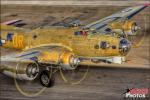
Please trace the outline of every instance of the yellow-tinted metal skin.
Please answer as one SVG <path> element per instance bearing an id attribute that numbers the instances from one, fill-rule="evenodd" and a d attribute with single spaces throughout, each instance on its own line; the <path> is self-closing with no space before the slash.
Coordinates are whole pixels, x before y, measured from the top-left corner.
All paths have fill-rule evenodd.
<path id="1" fill-rule="evenodd" d="M 19 48 L 23 49 L 24 47 L 24 36 L 22 35 L 14 35 L 13 38 L 13 44 L 14 48 Z"/>
<path id="2" fill-rule="evenodd" d="M 131 30 L 132 26 L 135 22 L 133 21 L 127 21 L 123 22 L 117 21 L 119 22 L 114 22 L 109 24 L 109 26 L 112 30 L 117 29 L 123 29 L 125 31 Z"/>
<path id="3" fill-rule="evenodd" d="M 78 27 L 74 28 L 53 27 L 52 27 L 47 28 L 37 29 L 36 29 L 32 31 L 29 33 L 24 33 L 26 34 L 15 32 L 14 31 L 15 37 L 13 38 L 13 42 L 11 41 L 6 45 L 3 46 L 13 48 L 19 49 L 32 48 L 39 46 L 39 47 L 45 44 L 59 44 L 61 47 L 61 45 L 64 47 L 70 48 L 73 53 L 78 56 L 91 57 L 99 57 L 112 56 L 116 56 L 120 55 L 119 50 L 119 43 L 120 39 L 116 37 L 113 37 L 109 35 L 102 35 L 98 34 L 86 36 L 84 35 L 74 35 L 75 32 L 79 31 Z M 41 60 L 52 59 L 55 61 L 56 61 L 58 57 L 57 53 L 53 52 L 52 56 L 51 53 L 46 55 L 50 55 L 48 56 L 42 56 L 45 58 L 41 58 Z M 100 47 L 101 42 L 107 42 L 107 43 L 109 46 L 107 48 L 103 49 Z M 6 36 L 8 31 L 4 30 L 6 31 L 1 31 L 6 34 L 3 38 Z M 111 48 L 114 47 L 116 48 Z M 23 34 L 23 37 L 22 35 Z"/>
<path id="4" fill-rule="evenodd" d="M 25 41 L 24 43 L 25 39 L 24 41 L 25 36 L 24 32 L 25 33 L 23 29 L 12 26 L 5 25 L 1 25 L 1 31 L 0 29 L 1 35 L 1 39 L 7 40 L 5 41 L 7 42 L 3 44 L 4 47 L 9 48 L 21 49 L 21 50 L 25 48 L 25 43 L 24 45 Z M 12 40 L 9 40 L 8 42 L 7 37 L 8 33 L 11 33 L 15 35 L 12 36 Z"/>
<path id="5" fill-rule="evenodd" d="M 62 53 L 62 54 L 60 58 L 62 60 L 63 64 L 69 64 L 70 62 L 70 57 L 73 56 L 73 53 L 69 52 L 66 52 Z"/>
<path id="6" fill-rule="evenodd" d="M 1 30 L 5 30 L 9 31 L 10 30 L 15 30 L 20 28 L 18 28 L 13 26 L 3 25 L 1 23 Z"/>
<path id="7" fill-rule="evenodd" d="M 16 33 L 14 36 L 13 34 L 12 41 L 7 41 L 6 39 L 6 43 L 2 46 L 6 47 L 18 49 L 24 49 L 25 45 L 24 43 L 25 39 L 24 41 L 24 35 L 20 34 L 20 35 Z"/>
<path id="8" fill-rule="evenodd" d="M 123 22 L 118 22 L 120 21 L 116 22 L 110 23 L 110 25 L 109 25 L 111 29 L 122 29 L 123 27 Z"/>
<path id="9" fill-rule="evenodd" d="M 61 50 L 63 51 L 59 51 L 55 49 L 56 50 L 45 51 L 47 52 L 44 51 L 41 56 L 38 57 L 40 58 L 38 58 L 40 62 L 50 62 L 57 63 L 62 62 L 64 64 L 69 64 L 70 60 L 70 57 L 74 55 L 74 54 L 69 51 L 65 51 Z"/>
<path id="10" fill-rule="evenodd" d="M 123 29 L 126 31 L 131 30 L 132 26 L 135 22 L 131 21 L 126 21 L 123 26 Z"/>
<path id="11" fill-rule="evenodd" d="M 39 57 L 39 60 L 42 62 L 46 62 L 50 61 L 56 63 L 58 63 L 59 57 L 59 53 L 55 51 L 51 51 L 53 52 L 43 52 L 42 56 Z"/>

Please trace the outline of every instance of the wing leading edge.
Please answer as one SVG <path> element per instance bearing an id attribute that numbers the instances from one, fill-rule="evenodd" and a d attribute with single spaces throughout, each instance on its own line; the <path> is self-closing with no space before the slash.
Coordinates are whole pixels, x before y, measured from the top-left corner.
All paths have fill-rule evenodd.
<path id="1" fill-rule="evenodd" d="M 147 5 L 143 5 L 145 6 L 141 6 L 129 7 L 124 9 L 116 13 L 104 18 L 92 23 L 87 25 L 82 28 L 85 29 L 95 30 L 99 32 L 105 33 L 108 31 L 106 29 L 108 28 L 108 24 L 114 21 L 125 20 L 129 20 L 130 19 L 138 13 L 147 7 Z"/>

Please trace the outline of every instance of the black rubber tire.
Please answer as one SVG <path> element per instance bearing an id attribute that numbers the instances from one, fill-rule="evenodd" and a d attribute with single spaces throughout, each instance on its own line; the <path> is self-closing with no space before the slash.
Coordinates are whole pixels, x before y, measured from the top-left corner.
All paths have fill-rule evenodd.
<path id="1" fill-rule="evenodd" d="M 45 70 L 41 72 L 39 79 L 40 78 L 40 82 L 44 87 L 52 87 L 54 85 L 55 79 L 53 76 L 48 70 Z M 46 82 L 43 82 L 46 81 Z M 46 79 L 46 80 L 45 80 Z"/>

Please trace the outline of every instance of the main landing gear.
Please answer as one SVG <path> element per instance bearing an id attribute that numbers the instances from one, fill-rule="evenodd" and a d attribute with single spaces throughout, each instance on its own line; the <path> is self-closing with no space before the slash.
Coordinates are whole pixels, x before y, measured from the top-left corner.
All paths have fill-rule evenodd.
<path id="1" fill-rule="evenodd" d="M 50 71 L 46 70 L 45 70 L 41 72 L 40 77 L 40 83 L 45 87 L 52 87 L 54 85 L 55 79 L 53 75 Z"/>
<path id="2" fill-rule="evenodd" d="M 55 72 L 59 71 L 58 70 L 58 67 L 56 66 L 49 65 L 51 66 L 43 64 L 42 64 L 39 66 L 41 66 L 40 69 L 39 77 L 38 78 L 40 82 L 41 85 L 45 87 L 52 87 L 54 85 L 55 81 L 55 77 L 54 76 Z"/>

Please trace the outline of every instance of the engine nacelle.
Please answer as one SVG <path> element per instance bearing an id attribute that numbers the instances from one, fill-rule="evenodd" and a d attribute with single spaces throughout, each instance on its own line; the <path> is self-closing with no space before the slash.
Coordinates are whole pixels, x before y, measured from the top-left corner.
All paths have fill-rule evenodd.
<path id="1" fill-rule="evenodd" d="M 63 68 L 69 70 L 75 69 L 80 61 L 79 60 L 71 51 L 61 48 L 58 48 L 54 49 L 50 49 L 44 52 L 43 53 L 38 59 L 40 64 L 40 62 L 43 63 L 47 63 L 57 65 L 59 65 Z"/>
<path id="2" fill-rule="evenodd" d="M 136 35 L 137 30 L 138 32 L 139 27 L 138 27 L 136 22 L 130 21 L 126 21 L 123 26 L 123 28 L 124 32 L 128 35 Z"/>
<path id="3" fill-rule="evenodd" d="M 68 70 L 72 70 L 75 69 L 78 65 L 80 61 L 73 53 L 66 52 L 62 54 L 61 55 L 60 60 L 61 58 L 61 64 L 60 65 L 64 68 Z"/>
<path id="4" fill-rule="evenodd" d="M 114 22 L 109 25 L 113 32 L 116 33 L 120 34 L 124 33 L 128 35 L 136 35 L 136 31 L 137 33 L 138 29 L 140 29 L 137 25 L 137 23 L 133 21 L 127 21 L 123 22 Z"/>
<path id="5" fill-rule="evenodd" d="M 21 62 L 12 62 L 2 61 L 1 64 L 1 69 L 2 73 L 6 74 L 8 76 L 16 78 L 22 80 L 27 80 L 31 81 L 35 79 L 35 77 L 36 79 L 39 73 L 39 68 L 38 64 L 37 64 L 33 62 L 28 63 L 30 62 L 25 62 L 19 61 Z"/>

